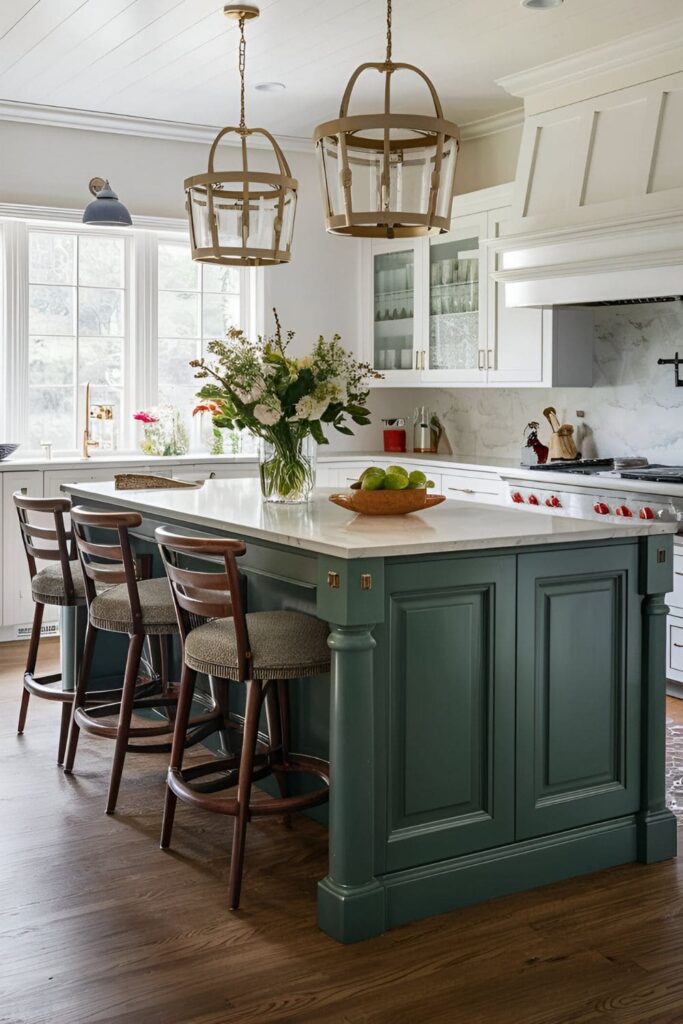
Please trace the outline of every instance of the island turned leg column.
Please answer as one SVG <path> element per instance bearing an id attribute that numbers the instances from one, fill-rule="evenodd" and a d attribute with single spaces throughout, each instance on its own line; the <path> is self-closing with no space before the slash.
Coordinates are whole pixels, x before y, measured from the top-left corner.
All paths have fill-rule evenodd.
<path id="1" fill-rule="evenodd" d="M 349 562 L 321 557 L 318 590 L 318 615 L 332 623 L 328 642 L 332 652 L 331 679 L 330 744 L 331 781 L 329 811 L 329 875 L 318 885 L 318 923 L 322 930 L 340 942 L 354 942 L 383 933 L 385 926 L 385 891 L 374 875 L 375 825 L 374 815 L 375 771 L 373 662 L 375 643 L 372 634 L 373 625 L 384 618 L 383 563 L 376 559 Z"/>
<path id="2" fill-rule="evenodd" d="M 673 589 L 673 546 L 671 537 L 652 537 L 641 539 L 641 593 L 645 594 L 643 602 L 642 703 L 641 809 L 638 819 L 638 860 L 649 863 L 676 857 L 676 818 L 666 806 L 665 766 L 666 750 L 666 618 L 668 610 L 664 596 Z"/>

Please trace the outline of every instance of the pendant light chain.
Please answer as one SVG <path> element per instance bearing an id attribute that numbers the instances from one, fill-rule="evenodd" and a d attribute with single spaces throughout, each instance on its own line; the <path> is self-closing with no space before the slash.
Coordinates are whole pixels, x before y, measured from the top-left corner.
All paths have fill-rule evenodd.
<path id="1" fill-rule="evenodd" d="M 387 22 L 386 45 L 386 64 L 389 65 L 392 63 L 392 0 L 387 0 Z"/>
<path id="2" fill-rule="evenodd" d="M 240 37 L 239 50 L 240 97 L 240 122 L 239 126 L 243 131 L 246 127 L 245 112 L 245 79 L 246 57 L 246 44 L 244 28 L 245 21 L 244 17 L 240 17 L 239 22 Z"/>

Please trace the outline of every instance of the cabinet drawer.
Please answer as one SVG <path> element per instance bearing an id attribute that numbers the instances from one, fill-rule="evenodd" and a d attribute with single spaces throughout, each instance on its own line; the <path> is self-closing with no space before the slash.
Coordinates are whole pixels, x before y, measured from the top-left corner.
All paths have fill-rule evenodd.
<path id="1" fill-rule="evenodd" d="M 674 617 L 669 617 L 668 622 L 668 668 L 673 672 L 683 674 L 683 619 L 677 619 Z"/>
<path id="2" fill-rule="evenodd" d="M 667 601 L 671 607 L 679 609 L 683 615 L 683 554 L 678 554 L 674 553 L 674 582 L 673 591 L 668 595 Z"/>
<path id="3" fill-rule="evenodd" d="M 443 492 L 447 498 L 482 503 L 503 504 L 502 483 L 500 479 L 491 475 L 481 476 L 450 473 L 443 475 Z"/>

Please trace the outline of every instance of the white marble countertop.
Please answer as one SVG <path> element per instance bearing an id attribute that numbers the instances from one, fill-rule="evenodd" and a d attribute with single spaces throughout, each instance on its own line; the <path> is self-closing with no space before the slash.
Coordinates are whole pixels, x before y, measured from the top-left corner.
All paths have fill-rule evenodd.
<path id="1" fill-rule="evenodd" d="M 115 491 L 113 482 L 64 485 L 76 504 L 79 498 L 97 500 L 145 513 L 198 530 L 204 527 L 343 558 L 383 557 L 604 540 L 653 534 L 673 534 L 676 524 L 657 522 L 602 523 L 567 517 L 540 516 L 519 510 L 450 501 L 423 513 L 392 517 L 367 517 L 354 515 L 327 501 L 334 489 L 318 488 L 311 503 L 299 505 L 282 505 L 262 502 L 259 481 L 252 479 L 207 480 L 201 488 L 189 490 L 157 490 Z"/>

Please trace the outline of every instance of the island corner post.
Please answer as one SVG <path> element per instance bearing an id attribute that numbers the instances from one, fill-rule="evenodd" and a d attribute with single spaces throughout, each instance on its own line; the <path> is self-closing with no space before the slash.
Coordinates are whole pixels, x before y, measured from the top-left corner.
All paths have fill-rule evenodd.
<path id="1" fill-rule="evenodd" d="M 676 855 L 675 819 L 664 803 L 666 596 L 672 585 L 672 535 L 642 532 L 604 538 L 425 553 L 342 557 L 247 535 L 243 567 L 252 608 L 292 606 L 313 612 L 330 624 L 331 671 L 328 712 L 326 686 L 293 688 L 294 701 L 315 701 L 294 714 L 303 744 L 329 743 L 332 781 L 329 810 L 329 870 L 318 886 L 318 922 L 323 931 L 343 944 L 367 939 L 397 925 L 495 897 L 636 860 L 649 864 Z M 151 552 L 155 526 L 179 520 L 160 508 L 146 512 L 133 542 Z M 126 495 L 78 494 L 78 499 L 97 508 L 126 503 Z M 198 522 L 193 529 L 239 536 L 239 528 Z"/>

